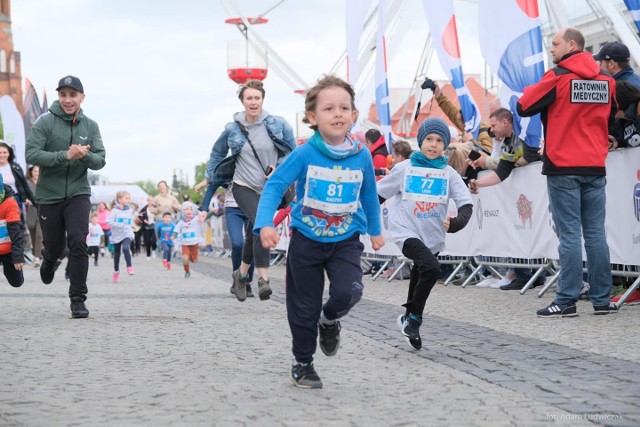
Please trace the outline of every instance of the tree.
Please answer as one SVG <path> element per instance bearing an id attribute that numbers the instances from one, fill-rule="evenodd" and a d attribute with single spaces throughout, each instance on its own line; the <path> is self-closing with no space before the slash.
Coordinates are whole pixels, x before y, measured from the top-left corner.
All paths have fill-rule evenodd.
<path id="1" fill-rule="evenodd" d="M 133 183 L 139 186 L 148 194 L 152 196 L 156 196 L 159 192 L 156 183 L 150 180 L 145 180 L 147 181 L 140 180 Z"/>
<path id="2" fill-rule="evenodd" d="M 196 184 L 204 180 L 206 168 L 207 166 L 207 161 L 195 166 L 195 182 Z"/>

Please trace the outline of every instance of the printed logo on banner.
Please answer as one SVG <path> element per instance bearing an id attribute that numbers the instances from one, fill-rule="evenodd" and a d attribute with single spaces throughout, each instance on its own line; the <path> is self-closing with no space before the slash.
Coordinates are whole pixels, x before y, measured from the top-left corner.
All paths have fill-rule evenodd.
<path id="1" fill-rule="evenodd" d="M 516 203 L 518 214 L 520 220 L 520 224 L 515 224 L 515 229 L 520 230 L 524 230 L 528 221 L 529 229 L 533 228 L 532 227 L 532 222 L 533 204 L 524 194 L 520 194 L 520 195 Z"/>
<path id="2" fill-rule="evenodd" d="M 389 209 L 385 206 L 384 206 L 382 211 L 383 225 L 385 230 L 388 230 L 389 226 Z"/>
<path id="3" fill-rule="evenodd" d="M 482 230 L 483 218 L 482 206 L 481 201 L 479 198 L 477 202 L 477 207 L 476 212 L 477 222 L 479 230 Z"/>
<path id="4" fill-rule="evenodd" d="M 477 211 L 476 213 L 477 217 L 477 221 L 479 230 L 482 230 L 484 218 L 499 218 L 499 209 L 483 209 L 480 199 L 478 199 L 477 206 Z"/>

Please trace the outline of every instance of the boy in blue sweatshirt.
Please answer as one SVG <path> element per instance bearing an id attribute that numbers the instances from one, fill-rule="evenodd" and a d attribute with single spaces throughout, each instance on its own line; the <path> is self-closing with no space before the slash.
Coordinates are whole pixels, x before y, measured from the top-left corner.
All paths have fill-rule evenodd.
<path id="1" fill-rule="evenodd" d="M 354 91 L 348 83 L 334 76 L 326 76 L 307 92 L 305 103 L 305 120 L 315 132 L 308 142 L 294 150 L 269 178 L 260 199 L 253 233 L 260 235 L 263 246 L 274 248 L 280 239 L 273 225 L 273 217 L 285 191 L 295 181 L 297 200 L 291 211 L 291 226 L 293 230 L 288 252 L 286 275 L 286 294 L 287 314 L 293 340 L 292 350 L 295 359 L 291 371 L 290 378 L 296 386 L 303 388 L 322 388 L 322 383 L 313 366 L 313 361 L 318 333 L 321 351 L 328 356 L 334 356 L 339 348 L 341 327 L 339 320 L 361 299 L 363 288 L 360 260 L 363 250 L 359 234 L 368 233 L 375 251 L 385 243 L 381 234 L 380 215 L 373 164 L 368 150 L 348 134 L 357 114 L 354 102 Z M 325 270 L 330 281 L 329 299 L 322 305 Z"/>
<path id="2" fill-rule="evenodd" d="M 168 270 L 171 270 L 171 257 L 173 245 L 172 236 L 174 231 L 175 225 L 172 221 L 172 214 L 169 212 L 165 212 L 163 215 L 163 221 L 158 227 L 159 243 L 163 251 L 163 258 L 162 262 L 164 267 Z"/>

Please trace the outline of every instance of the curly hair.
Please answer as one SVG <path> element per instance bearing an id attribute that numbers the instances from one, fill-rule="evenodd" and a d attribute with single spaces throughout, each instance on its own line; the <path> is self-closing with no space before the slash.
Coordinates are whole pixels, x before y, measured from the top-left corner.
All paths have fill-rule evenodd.
<path id="1" fill-rule="evenodd" d="M 355 111 L 357 111 L 355 104 L 355 93 L 353 87 L 348 83 L 342 79 L 334 75 L 325 75 L 317 81 L 316 85 L 309 89 L 307 92 L 305 100 L 305 113 L 314 112 L 316 108 L 318 94 L 323 90 L 332 87 L 338 87 L 343 89 L 351 96 L 351 108 Z M 301 120 L 305 123 L 310 124 L 309 120 L 306 116 Z M 310 129 L 317 130 L 317 125 L 310 125 Z"/>

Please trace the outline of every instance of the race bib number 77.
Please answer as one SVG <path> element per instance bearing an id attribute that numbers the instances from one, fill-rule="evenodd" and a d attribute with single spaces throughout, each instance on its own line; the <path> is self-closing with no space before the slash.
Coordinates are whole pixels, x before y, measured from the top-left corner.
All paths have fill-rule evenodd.
<path id="1" fill-rule="evenodd" d="M 435 169 L 409 166 L 405 171 L 403 194 L 403 199 L 442 204 L 447 203 L 448 199 L 449 175 L 447 169 Z"/>

